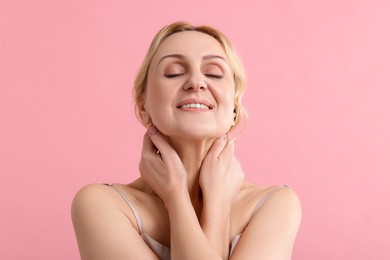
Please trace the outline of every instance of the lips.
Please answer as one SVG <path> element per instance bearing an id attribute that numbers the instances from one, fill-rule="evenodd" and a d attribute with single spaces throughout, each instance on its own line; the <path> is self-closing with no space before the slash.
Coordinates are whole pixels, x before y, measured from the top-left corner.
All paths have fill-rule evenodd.
<path id="1" fill-rule="evenodd" d="M 200 99 L 187 99 L 185 100 L 184 100 L 177 105 L 177 108 L 188 109 L 212 109 L 215 107 L 206 100 Z"/>

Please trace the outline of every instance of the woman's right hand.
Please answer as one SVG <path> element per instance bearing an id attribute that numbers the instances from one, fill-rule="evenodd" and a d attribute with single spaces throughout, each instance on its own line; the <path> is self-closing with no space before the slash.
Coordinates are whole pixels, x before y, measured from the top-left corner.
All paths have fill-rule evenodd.
<path id="1" fill-rule="evenodd" d="M 161 133 L 155 126 L 151 126 L 144 135 L 143 146 L 139 167 L 140 173 L 142 177 L 159 197 L 166 203 L 173 196 L 187 192 L 188 194 L 187 183 L 187 176 L 185 168 L 177 153 L 169 144 Z"/>

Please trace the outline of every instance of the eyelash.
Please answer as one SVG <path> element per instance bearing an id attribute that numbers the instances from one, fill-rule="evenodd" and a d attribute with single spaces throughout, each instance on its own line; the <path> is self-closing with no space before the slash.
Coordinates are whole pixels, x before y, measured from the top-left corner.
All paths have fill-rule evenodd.
<path id="1" fill-rule="evenodd" d="M 223 77 L 223 75 L 215 74 L 205 74 L 205 76 L 216 79 L 222 79 Z"/>
<path id="2" fill-rule="evenodd" d="M 183 73 L 178 73 L 180 74 L 165 74 L 164 76 L 167 78 L 173 78 L 183 75 Z"/>
<path id="3" fill-rule="evenodd" d="M 206 77 L 208 77 L 216 79 L 222 79 L 223 77 L 223 75 L 215 74 L 205 74 Z M 164 76 L 167 78 L 173 78 L 178 77 L 184 74 L 182 73 L 178 73 L 180 74 L 165 74 Z"/>

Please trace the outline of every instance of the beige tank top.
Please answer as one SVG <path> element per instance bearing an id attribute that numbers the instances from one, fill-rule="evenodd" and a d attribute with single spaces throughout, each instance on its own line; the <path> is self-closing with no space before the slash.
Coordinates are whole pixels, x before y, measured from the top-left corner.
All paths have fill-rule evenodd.
<path id="1" fill-rule="evenodd" d="M 149 236 L 143 232 L 143 227 L 141 219 L 139 214 L 135 207 L 131 204 L 124 192 L 122 192 L 120 188 L 108 182 L 107 186 L 114 188 L 123 199 L 129 207 L 133 213 L 135 217 L 138 228 L 140 235 L 145 242 L 156 255 L 162 260 L 171 260 L 170 252 L 170 248 L 160 243 Z M 264 196 L 258 202 L 253 210 L 249 221 L 247 226 L 252 218 L 261 207 L 273 194 L 281 189 L 286 188 L 290 188 L 284 184 L 283 186 L 276 186 Z M 237 234 L 233 239 L 230 245 L 229 259 L 230 258 L 236 247 L 241 237 L 241 234 Z"/>

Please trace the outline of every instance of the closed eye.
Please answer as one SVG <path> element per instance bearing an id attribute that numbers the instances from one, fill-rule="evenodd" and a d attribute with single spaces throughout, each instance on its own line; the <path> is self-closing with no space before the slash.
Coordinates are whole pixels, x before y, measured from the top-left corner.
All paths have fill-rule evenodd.
<path id="1" fill-rule="evenodd" d="M 217 74 L 205 74 L 206 77 L 212 78 L 219 79 L 223 78 L 223 75 Z"/>
<path id="2" fill-rule="evenodd" d="M 182 75 L 184 75 L 184 73 L 171 73 L 169 74 L 165 74 L 163 75 L 167 78 L 173 78 L 178 77 Z"/>

